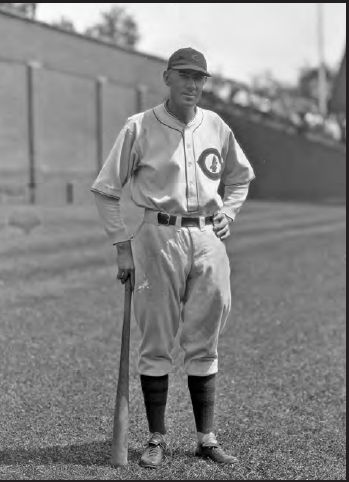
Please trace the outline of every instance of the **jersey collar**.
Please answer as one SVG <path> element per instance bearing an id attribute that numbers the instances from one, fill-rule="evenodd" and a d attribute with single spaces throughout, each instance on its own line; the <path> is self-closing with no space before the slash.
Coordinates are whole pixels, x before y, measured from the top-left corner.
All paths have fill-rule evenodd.
<path id="1" fill-rule="evenodd" d="M 190 128 L 190 129 L 198 127 L 201 123 L 203 118 L 203 111 L 200 107 L 196 106 L 196 114 L 194 118 L 187 124 L 184 123 L 170 113 L 166 108 L 166 102 L 163 103 L 155 107 L 153 111 L 157 119 L 162 123 L 169 127 L 177 130 L 182 131 L 186 128 Z"/>

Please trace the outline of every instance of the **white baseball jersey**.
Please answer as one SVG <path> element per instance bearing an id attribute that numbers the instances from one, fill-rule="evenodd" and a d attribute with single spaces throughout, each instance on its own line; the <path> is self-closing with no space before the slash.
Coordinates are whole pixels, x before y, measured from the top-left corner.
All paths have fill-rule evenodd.
<path id="1" fill-rule="evenodd" d="M 248 184 L 255 176 L 252 168 L 229 127 L 216 113 L 197 107 L 195 116 L 191 122 L 185 124 L 168 112 L 164 102 L 154 108 L 130 117 L 119 134 L 112 149 L 97 178 L 93 184 L 91 190 L 109 197 L 120 199 L 123 185 L 130 179 L 131 197 L 137 206 L 173 214 L 191 216 L 210 216 L 219 210 L 234 219 L 247 195 Z M 115 242 L 127 239 L 124 229 L 116 226 L 108 230 Z M 223 202 L 218 192 L 218 187 L 221 180 L 226 187 L 226 194 Z"/>

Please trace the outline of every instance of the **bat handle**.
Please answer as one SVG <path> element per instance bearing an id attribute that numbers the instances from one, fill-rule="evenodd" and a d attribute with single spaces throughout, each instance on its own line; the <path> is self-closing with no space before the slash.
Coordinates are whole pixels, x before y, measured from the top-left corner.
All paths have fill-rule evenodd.
<path id="1" fill-rule="evenodd" d="M 111 464 L 115 466 L 127 465 L 128 461 L 128 435 L 129 413 L 129 357 L 130 335 L 130 326 L 131 304 L 132 292 L 131 281 L 129 277 L 125 284 L 124 309 L 124 315 L 122 333 L 121 347 L 119 369 L 119 373 L 115 406 L 112 444 L 111 453 Z"/>

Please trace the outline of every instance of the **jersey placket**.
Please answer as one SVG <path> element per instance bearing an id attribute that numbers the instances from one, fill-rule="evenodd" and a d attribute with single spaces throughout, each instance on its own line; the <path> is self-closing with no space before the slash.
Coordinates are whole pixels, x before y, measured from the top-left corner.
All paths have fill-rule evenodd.
<path id="1" fill-rule="evenodd" d="M 185 157 L 186 169 L 187 191 L 187 198 L 188 212 L 198 212 L 198 199 L 197 195 L 196 174 L 195 162 L 193 145 L 192 134 L 192 129 L 188 127 L 183 130 L 183 137 Z"/>

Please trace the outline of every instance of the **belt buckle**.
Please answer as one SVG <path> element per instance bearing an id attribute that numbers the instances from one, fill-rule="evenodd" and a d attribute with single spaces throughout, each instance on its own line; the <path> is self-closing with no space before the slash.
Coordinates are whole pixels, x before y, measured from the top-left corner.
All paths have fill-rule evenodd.
<path id="1" fill-rule="evenodd" d="M 199 227 L 201 231 L 205 226 L 205 217 L 203 216 L 199 216 L 198 221 L 199 219 Z"/>
<path id="2" fill-rule="evenodd" d="M 160 212 L 159 214 L 158 212 L 158 220 L 159 224 L 169 225 L 170 221 L 170 215 L 168 213 L 164 213 Z M 161 218 L 161 223 L 160 221 Z"/>

